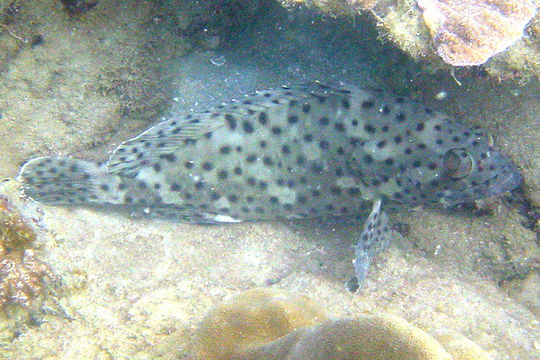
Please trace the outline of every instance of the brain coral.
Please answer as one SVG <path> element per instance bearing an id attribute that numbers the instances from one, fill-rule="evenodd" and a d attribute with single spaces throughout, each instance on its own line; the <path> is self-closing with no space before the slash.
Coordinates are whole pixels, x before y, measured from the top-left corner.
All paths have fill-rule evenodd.
<path id="1" fill-rule="evenodd" d="M 257 347 L 283 336 L 298 328 L 315 325 L 321 322 L 326 318 L 321 308 L 305 297 L 274 289 L 255 288 L 244 292 L 216 306 L 204 319 L 199 329 L 193 346 L 195 352 L 200 359 L 230 359 L 233 352 L 243 351 L 253 347 Z"/>
<path id="2" fill-rule="evenodd" d="M 536 8 L 532 0 L 418 0 L 418 6 L 422 9 L 424 21 L 431 33 L 438 53 L 445 62 L 454 66 L 460 66 L 479 65 L 484 63 L 492 56 L 505 50 L 516 41 L 522 37 L 525 26 L 532 19 L 536 12 Z"/>
<path id="3" fill-rule="evenodd" d="M 362 315 L 354 319 L 327 320 L 321 309 L 305 297 L 291 294 L 281 290 L 265 289 L 253 289 L 240 294 L 217 306 L 206 316 L 198 330 L 191 349 L 199 360 L 377 360 L 490 360 L 485 352 L 475 344 L 459 334 L 444 332 L 439 333 L 439 341 L 417 327 L 398 317 L 387 315 Z"/>

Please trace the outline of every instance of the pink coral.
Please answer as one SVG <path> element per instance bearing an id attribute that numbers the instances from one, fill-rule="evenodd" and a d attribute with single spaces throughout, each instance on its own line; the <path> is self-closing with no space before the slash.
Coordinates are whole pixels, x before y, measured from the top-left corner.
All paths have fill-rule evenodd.
<path id="1" fill-rule="evenodd" d="M 479 65 L 485 63 L 492 56 L 505 50 L 523 36 L 523 30 L 536 13 L 536 8 L 532 0 L 418 0 L 418 6 L 422 9 L 424 21 L 432 34 L 438 53 L 446 63 L 456 66 Z"/>

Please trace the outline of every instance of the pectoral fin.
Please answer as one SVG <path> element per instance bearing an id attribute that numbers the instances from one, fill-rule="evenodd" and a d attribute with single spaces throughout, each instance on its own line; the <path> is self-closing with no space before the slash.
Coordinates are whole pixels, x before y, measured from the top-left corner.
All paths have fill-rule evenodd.
<path id="1" fill-rule="evenodd" d="M 381 208 L 381 199 L 377 199 L 374 203 L 371 212 L 366 221 L 359 240 L 355 246 L 355 258 L 353 262 L 355 270 L 355 276 L 346 283 L 347 288 L 352 292 L 356 292 L 361 286 L 367 274 L 372 258 L 379 253 L 388 247 L 392 238 L 391 233 L 391 228 L 388 222 L 388 218 L 385 212 Z"/>

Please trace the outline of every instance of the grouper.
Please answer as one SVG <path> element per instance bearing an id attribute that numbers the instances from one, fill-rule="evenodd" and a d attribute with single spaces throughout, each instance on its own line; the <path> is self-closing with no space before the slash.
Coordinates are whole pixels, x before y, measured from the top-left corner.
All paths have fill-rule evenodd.
<path id="1" fill-rule="evenodd" d="M 446 115 L 415 101 L 380 91 L 366 90 L 353 86 L 313 82 L 257 92 L 240 100 L 217 106 L 206 111 L 165 120 L 118 146 L 106 162 L 99 163 L 65 157 L 39 157 L 28 161 L 20 170 L 20 177 L 27 195 L 42 203 L 79 205 L 88 204 L 126 208 L 143 216 L 170 217 L 193 223 L 216 223 L 261 220 L 298 219 L 369 214 L 355 249 L 355 278 L 360 284 L 365 277 L 372 258 L 389 244 L 392 231 L 383 207 L 407 209 L 420 205 L 448 207 L 506 193 L 520 185 L 522 178 L 507 156 L 493 147 L 487 135 L 477 127 L 468 128 Z"/>

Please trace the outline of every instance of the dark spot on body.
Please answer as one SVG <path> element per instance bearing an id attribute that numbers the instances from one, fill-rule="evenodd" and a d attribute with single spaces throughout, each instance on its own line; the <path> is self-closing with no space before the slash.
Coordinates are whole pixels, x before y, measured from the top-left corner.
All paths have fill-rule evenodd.
<path id="1" fill-rule="evenodd" d="M 246 156 L 246 161 L 249 163 L 253 163 L 257 160 L 257 156 L 254 154 L 252 154 L 247 157 Z"/>
<path id="2" fill-rule="evenodd" d="M 282 131 L 280 127 L 276 126 L 272 127 L 272 134 L 276 135 L 280 135 Z"/>
<path id="3" fill-rule="evenodd" d="M 159 157 L 162 159 L 164 159 L 172 163 L 176 161 L 176 156 L 173 154 L 161 154 Z"/>
<path id="4" fill-rule="evenodd" d="M 368 124 L 367 124 L 364 126 L 364 130 L 370 134 L 374 134 L 376 131 L 376 130 L 372 125 Z"/>
<path id="5" fill-rule="evenodd" d="M 294 124 L 298 122 L 299 121 L 298 116 L 294 115 L 290 115 L 288 118 L 288 123 L 290 124 Z"/>
<path id="6" fill-rule="evenodd" d="M 268 116 L 267 116 L 266 112 L 261 112 L 258 117 L 258 121 L 263 125 L 265 125 L 266 124 L 268 120 Z"/>
<path id="7" fill-rule="evenodd" d="M 374 106 L 374 102 L 369 100 L 365 101 L 364 100 L 361 104 L 361 107 L 365 109 L 368 109 L 373 107 Z"/>
<path id="8" fill-rule="evenodd" d="M 158 163 L 154 163 L 152 166 L 155 172 L 159 172 L 161 169 L 161 165 Z"/>
<path id="9" fill-rule="evenodd" d="M 346 131 L 345 130 L 345 127 L 343 123 L 341 122 L 336 122 L 334 125 L 334 127 L 337 131 L 342 132 Z"/>
<path id="10" fill-rule="evenodd" d="M 204 181 L 198 181 L 194 184 L 196 185 L 194 185 L 197 190 L 201 190 L 204 186 Z"/>
<path id="11" fill-rule="evenodd" d="M 274 165 L 274 162 L 270 157 L 266 156 L 263 158 L 263 162 L 266 166 L 270 166 Z"/>
<path id="12" fill-rule="evenodd" d="M 422 132 L 424 130 L 425 126 L 426 125 L 422 122 L 420 123 L 418 123 L 416 127 L 416 131 L 418 132 Z"/>
<path id="13" fill-rule="evenodd" d="M 288 145 L 283 145 L 281 148 L 281 152 L 284 154 L 288 154 L 290 153 L 290 149 Z"/>
<path id="14" fill-rule="evenodd" d="M 302 106 L 302 111 L 305 113 L 309 113 L 311 108 L 310 104 L 306 103 Z"/>
<path id="15" fill-rule="evenodd" d="M 226 179 L 228 176 L 228 172 L 225 170 L 220 170 L 217 175 L 218 175 L 218 178 L 222 179 Z"/>
<path id="16" fill-rule="evenodd" d="M 311 171 L 316 174 L 321 174 L 323 170 L 321 166 L 317 164 L 313 164 L 311 167 Z"/>
<path id="17" fill-rule="evenodd" d="M 327 150 L 329 147 L 329 143 L 326 141 L 324 140 L 320 142 L 319 145 L 322 150 Z"/>
<path id="18" fill-rule="evenodd" d="M 237 122 L 233 115 L 229 114 L 226 114 L 225 116 L 225 120 L 226 120 L 230 129 L 233 130 L 236 128 L 237 124 Z"/>
<path id="19" fill-rule="evenodd" d="M 253 133 L 254 130 L 252 125 L 250 121 L 245 120 L 244 122 L 243 120 L 242 126 L 245 132 L 248 133 Z"/>
<path id="20" fill-rule="evenodd" d="M 213 168 L 213 164 L 209 162 L 204 162 L 202 166 L 203 169 L 207 171 L 211 171 Z"/>

